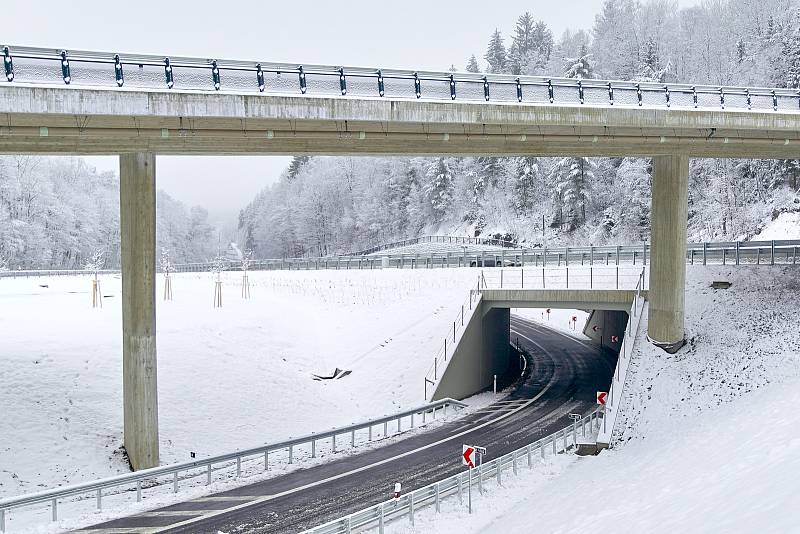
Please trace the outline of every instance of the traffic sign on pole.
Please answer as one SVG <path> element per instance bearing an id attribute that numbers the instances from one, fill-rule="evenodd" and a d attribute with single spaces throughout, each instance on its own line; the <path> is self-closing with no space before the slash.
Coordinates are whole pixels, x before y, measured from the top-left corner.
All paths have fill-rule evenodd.
<path id="1" fill-rule="evenodd" d="M 596 400 L 597 398 L 597 404 L 600 405 L 605 406 L 606 404 L 606 399 L 608 392 L 605 392 L 597 391 Z"/>
<path id="2" fill-rule="evenodd" d="M 475 448 L 467 445 L 463 445 L 462 456 L 462 464 L 468 466 L 471 470 L 476 466 L 475 461 Z"/>
<path id="3" fill-rule="evenodd" d="M 614 343 L 618 343 L 619 341 L 619 337 L 614 335 L 612 335 L 611 338 L 611 342 Z"/>

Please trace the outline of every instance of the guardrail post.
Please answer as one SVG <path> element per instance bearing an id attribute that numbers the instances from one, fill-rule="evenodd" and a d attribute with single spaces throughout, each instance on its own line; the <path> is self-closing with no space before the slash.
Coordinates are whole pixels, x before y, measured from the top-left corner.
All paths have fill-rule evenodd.
<path id="1" fill-rule="evenodd" d="M 236 476 L 237 478 L 240 477 L 241 473 L 241 457 L 237 457 L 236 462 Z M 177 472 L 176 474 L 176 479 L 177 477 Z"/>
<path id="2" fill-rule="evenodd" d="M 568 290 L 569 286 L 569 270 L 568 266 L 564 269 L 566 269 L 566 287 Z"/>
<path id="3" fill-rule="evenodd" d="M 52 498 L 51 504 L 52 516 L 51 518 L 54 523 L 58 520 L 58 502 L 57 498 L 53 499 Z"/>
<path id="4" fill-rule="evenodd" d="M 496 477 L 498 485 L 502 486 L 501 473 L 502 461 L 502 457 L 495 459 L 496 465 Z"/>
<path id="5" fill-rule="evenodd" d="M 543 266 L 542 271 L 542 288 L 544 289 L 546 288 L 545 273 L 545 269 Z"/>
<path id="6" fill-rule="evenodd" d="M 414 428 L 414 413 L 410 414 L 410 424 L 411 428 Z"/>
<path id="7" fill-rule="evenodd" d="M 210 463 L 207 466 L 207 485 L 210 485 L 212 481 L 212 467 Z"/>
<path id="8" fill-rule="evenodd" d="M 4 509 L 0 509 L 0 532 L 5 532 L 5 513 L 6 513 Z M 460 478 L 459 481 L 460 483 Z"/>
<path id="9" fill-rule="evenodd" d="M 97 492 L 97 508 L 98 510 L 102 510 L 102 489 L 98 487 Z"/>
<path id="10" fill-rule="evenodd" d="M 437 482 L 435 486 L 435 508 L 437 513 L 441 512 L 440 511 L 440 484 Z"/>
<path id="11" fill-rule="evenodd" d="M 773 265 L 775 264 L 775 242 L 773 239 L 771 242 L 771 260 L 770 264 Z"/>
<path id="12" fill-rule="evenodd" d="M 457 486 L 458 490 L 459 504 L 463 504 L 463 493 L 462 482 L 463 478 L 461 474 L 459 474 L 457 478 Z"/>
<path id="13" fill-rule="evenodd" d="M 335 454 L 336 450 L 336 436 L 334 433 L 332 436 L 332 450 Z"/>
<path id="14" fill-rule="evenodd" d="M 527 452 L 527 460 L 529 469 L 532 469 L 532 444 L 528 444 L 526 454 Z"/>
<path id="15" fill-rule="evenodd" d="M 793 246 L 793 258 L 792 263 L 793 265 L 796 264 L 797 252 L 797 246 Z"/>
<path id="16" fill-rule="evenodd" d="M 618 246 L 616 246 L 616 265 L 619 266 L 620 262 L 620 256 L 621 248 L 618 244 Z"/>
<path id="17" fill-rule="evenodd" d="M 355 447 L 355 431 L 354 429 L 351 433 L 351 447 Z"/>
<path id="18" fill-rule="evenodd" d="M 544 442 L 543 440 L 539 442 L 540 455 L 543 460 L 545 457 Z"/>
<path id="19" fill-rule="evenodd" d="M 593 287 L 593 267 L 590 266 L 590 289 L 594 288 Z"/>
<path id="20" fill-rule="evenodd" d="M 379 534 L 384 534 L 384 517 L 385 513 L 384 510 L 385 504 L 381 503 L 379 510 L 378 524 L 379 530 Z"/>
<path id="21" fill-rule="evenodd" d="M 373 438 L 373 433 L 372 426 L 371 424 L 368 428 L 368 441 L 370 441 L 371 442 Z"/>
<path id="22" fill-rule="evenodd" d="M 647 266 L 647 244 L 645 241 L 643 244 L 643 265 Z"/>
<path id="23" fill-rule="evenodd" d="M 483 494 L 483 483 L 482 485 L 483 477 L 483 463 L 479 464 L 477 468 L 479 477 L 478 476 L 479 493 Z"/>
<path id="24" fill-rule="evenodd" d="M 517 456 L 516 451 L 512 453 L 512 466 L 513 474 L 516 476 L 518 474 L 517 465 Z"/>
<path id="25" fill-rule="evenodd" d="M 141 502 L 142 498 L 141 493 L 141 481 L 137 480 L 136 484 L 137 502 Z"/>
<path id="26" fill-rule="evenodd" d="M 176 473 L 173 473 L 173 493 L 177 493 L 178 491 L 178 472 L 174 472 Z M 237 475 L 238 477 L 238 472 Z"/>
<path id="27" fill-rule="evenodd" d="M 414 505 L 413 492 L 412 492 L 408 494 L 409 508 L 410 522 L 413 526 L 414 524 Z"/>
<path id="28" fill-rule="evenodd" d="M 264 467 L 265 471 L 268 471 L 269 469 L 269 450 L 266 450 L 264 454 Z"/>
<path id="29" fill-rule="evenodd" d="M 291 444 L 288 448 L 288 463 L 291 464 L 293 463 L 293 447 Z"/>
<path id="30" fill-rule="evenodd" d="M 703 244 L 703 264 L 704 266 L 707 265 L 707 256 L 708 244 L 709 243 L 705 242 Z"/>
<path id="31" fill-rule="evenodd" d="M 384 424 L 384 429 L 383 433 L 384 439 L 388 434 L 388 421 L 385 421 Z"/>
<path id="32" fill-rule="evenodd" d="M 346 534 L 351 534 L 351 520 L 350 516 L 346 516 L 344 520 L 345 525 L 345 530 Z"/>
<path id="33" fill-rule="evenodd" d="M 397 422 L 397 432 L 399 433 L 401 430 L 401 417 L 398 417 Z"/>

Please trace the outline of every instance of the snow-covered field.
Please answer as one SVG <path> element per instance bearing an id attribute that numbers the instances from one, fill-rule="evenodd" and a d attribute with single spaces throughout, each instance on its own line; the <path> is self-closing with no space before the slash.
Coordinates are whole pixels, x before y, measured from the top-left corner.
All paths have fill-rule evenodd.
<path id="1" fill-rule="evenodd" d="M 778 217 L 766 224 L 764 228 L 756 235 L 751 239 L 755 241 L 763 240 L 800 239 L 800 212 L 785 212 L 778 215 Z"/>
<path id="2" fill-rule="evenodd" d="M 542 532 L 611 531 L 620 533 L 725 532 L 800 532 L 796 474 L 800 469 L 800 415 L 796 409 L 800 400 L 800 278 L 795 267 L 756 268 L 694 267 L 688 271 L 686 321 L 688 345 L 675 355 L 668 355 L 645 341 L 646 318 L 642 326 L 625 390 L 626 402 L 618 427 L 616 447 L 596 457 L 583 458 L 567 455 L 537 463 L 532 471 L 522 468 L 520 477 L 505 476 L 502 489 L 493 484 L 487 497 L 476 499 L 477 513 L 470 517 L 454 498 L 445 502 L 441 517 L 429 509 L 419 512 L 414 529 L 402 521 L 392 526 L 391 532 Z M 728 290 L 711 290 L 711 280 L 730 280 L 734 285 Z"/>
<path id="3" fill-rule="evenodd" d="M 173 302 L 158 301 L 157 316 L 160 437 L 162 463 L 188 460 L 191 450 L 201 457 L 270 442 L 388 414 L 423 403 L 423 376 L 453 316 L 475 281 L 474 269 L 431 270 L 250 272 L 252 299 L 240 298 L 241 273 L 225 273 L 222 309 L 214 309 L 212 274 L 173 275 Z M 88 277 L 0 279 L 0 323 L 2 330 L 2 356 L 0 360 L 0 496 L 9 496 L 128 471 L 119 449 L 122 442 L 122 397 L 120 279 L 109 276 L 101 280 L 105 307 L 93 310 Z M 353 371 L 351 375 L 336 381 L 312 381 L 312 374 L 331 375 L 336 367 Z"/>

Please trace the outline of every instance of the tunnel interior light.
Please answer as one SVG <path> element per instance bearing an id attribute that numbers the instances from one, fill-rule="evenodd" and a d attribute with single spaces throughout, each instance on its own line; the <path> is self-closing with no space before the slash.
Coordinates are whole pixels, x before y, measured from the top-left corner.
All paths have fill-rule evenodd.
<path id="1" fill-rule="evenodd" d="M 346 95 L 347 93 L 346 77 L 345 76 L 343 67 L 339 67 L 339 78 L 341 95 Z"/>
<path id="2" fill-rule="evenodd" d="M 486 76 L 484 76 L 483 79 L 483 83 L 484 95 L 485 101 L 489 101 L 490 97 L 490 93 L 489 84 Z"/>
<path id="3" fill-rule="evenodd" d="M 261 64 L 257 64 L 256 69 L 257 82 L 258 86 L 260 92 L 263 92 L 265 89 L 265 85 L 264 74 L 262 69 Z"/>
<path id="4" fill-rule="evenodd" d="M 66 85 L 70 84 L 71 80 L 70 66 L 66 50 L 61 50 L 61 67 L 63 80 Z"/>
<path id="5" fill-rule="evenodd" d="M 115 77 L 118 87 L 122 87 L 124 84 L 124 76 L 123 67 L 118 54 L 114 55 L 115 67 Z"/>
<path id="6" fill-rule="evenodd" d="M 384 78 L 383 78 L 381 70 L 377 70 L 377 77 L 379 96 L 383 97 L 385 95 L 385 91 Z"/>
<path id="7" fill-rule="evenodd" d="M 10 53 L 9 47 L 5 46 L 4 49 L 4 63 L 5 73 L 6 77 L 9 82 L 13 81 L 14 77 L 13 66 L 13 59 Z"/>
<path id="8" fill-rule="evenodd" d="M 169 89 L 172 89 L 174 85 L 174 78 L 172 66 L 169 58 L 164 58 L 165 70 L 165 76 L 166 84 Z"/>
<path id="9" fill-rule="evenodd" d="M 666 85 L 664 85 L 665 96 L 666 102 L 666 106 L 669 108 L 671 104 L 670 99 L 670 94 L 669 87 Z"/>
<path id="10" fill-rule="evenodd" d="M 216 60 L 212 60 L 212 78 L 214 85 L 215 90 L 220 90 L 221 85 L 220 80 L 220 72 Z"/>
<path id="11" fill-rule="evenodd" d="M 421 83 L 417 72 L 415 72 L 414 75 L 414 82 L 416 98 L 421 98 Z"/>
<path id="12" fill-rule="evenodd" d="M 613 87 L 611 82 L 608 82 L 607 86 L 609 99 L 609 104 L 613 106 L 614 104 L 614 96 Z"/>
<path id="13" fill-rule="evenodd" d="M 552 104 L 554 101 L 554 90 L 552 82 L 552 80 L 548 79 L 548 90 L 549 102 Z"/>
<path id="14" fill-rule="evenodd" d="M 455 100 L 456 98 L 456 85 L 453 74 L 450 74 L 449 79 L 449 83 L 451 100 Z"/>
<path id="15" fill-rule="evenodd" d="M 516 78 L 516 88 L 517 98 L 518 102 L 522 102 L 523 98 L 522 89 L 522 85 L 520 79 L 521 78 Z"/>
<path id="16" fill-rule="evenodd" d="M 305 94 L 307 90 L 306 80 L 306 76 L 302 65 L 298 67 L 299 75 L 299 82 L 302 95 L 303 94 Z"/>

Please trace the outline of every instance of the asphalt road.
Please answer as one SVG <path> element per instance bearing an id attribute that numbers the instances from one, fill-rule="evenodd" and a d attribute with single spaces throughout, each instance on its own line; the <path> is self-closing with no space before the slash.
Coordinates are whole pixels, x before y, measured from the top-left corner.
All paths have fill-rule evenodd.
<path id="1" fill-rule="evenodd" d="M 95 533 L 134 533 L 149 534 L 157 532 L 182 533 L 281 533 L 301 531 L 390 498 L 395 482 L 401 482 L 404 490 L 411 490 L 463 470 L 459 457 L 464 443 L 487 448 L 486 460 L 500 456 L 570 424 L 569 413 L 587 413 L 594 409 L 596 391 L 608 389 L 616 360 L 616 353 L 512 316 L 512 339 L 517 338 L 529 358 L 527 369 L 514 392 L 486 408 L 436 428 L 382 447 L 203 498 L 196 499 L 157 510 L 103 523 L 80 531 Z"/>

